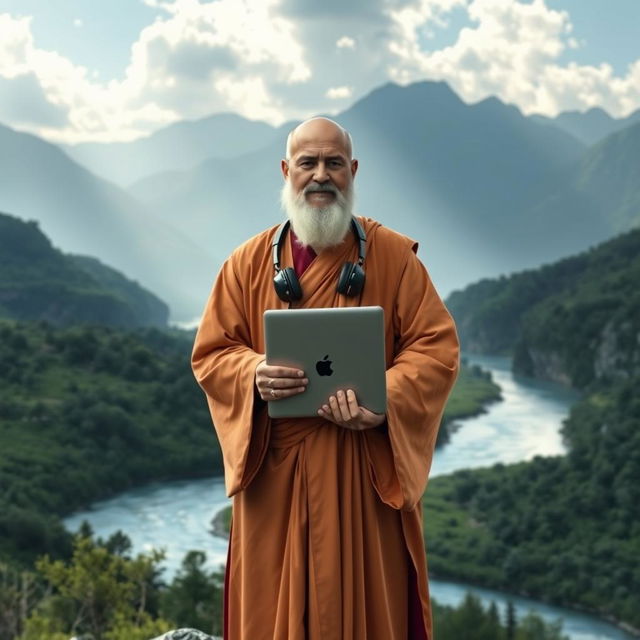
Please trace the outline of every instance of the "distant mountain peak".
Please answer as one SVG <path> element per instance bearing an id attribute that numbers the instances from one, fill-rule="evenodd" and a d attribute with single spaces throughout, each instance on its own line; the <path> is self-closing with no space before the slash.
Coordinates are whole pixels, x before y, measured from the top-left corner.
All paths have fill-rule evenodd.
<path id="1" fill-rule="evenodd" d="M 462 102 L 459 96 L 450 86 L 446 81 L 425 80 L 405 85 L 401 85 L 393 82 L 388 82 L 367 94 L 361 101 L 380 95 L 394 95 L 403 96 L 409 93 L 419 94 L 426 97 L 450 98 L 458 102 Z"/>

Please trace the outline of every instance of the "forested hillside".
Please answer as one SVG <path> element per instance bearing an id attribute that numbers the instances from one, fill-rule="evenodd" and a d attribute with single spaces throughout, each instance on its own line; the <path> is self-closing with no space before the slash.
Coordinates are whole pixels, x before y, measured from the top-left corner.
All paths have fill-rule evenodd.
<path id="1" fill-rule="evenodd" d="M 430 568 L 434 574 L 468 580 L 562 604 L 580 606 L 603 615 L 611 616 L 640 628 L 638 597 L 640 593 L 640 443 L 640 398 L 637 393 L 640 378 L 636 377 L 594 392 L 575 406 L 563 430 L 569 449 L 567 457 L 541 458 L 515 465 L 498 465 L 486 470 L 463 471 L 431 480 L 425 499 L 425 534 L 429 547 Z"/>
<path id="2" fill-rule="evenodd" d="M 449 302 L 467 349 L 514 353 L 515 371 L 559 381 L 583 391 L 583 397 L 573 408 L 562 430 L 569 453 L 564 457 L 536 458 L 531 462 L 474 471 L 463 471 L 431 481 L 425 500 L 425 511 L 432 516 L 425 523 L 432 570 L 438 574 L 456 577 L 591 610 L 640 629 L 640 483 L 640 287 L 640 230 L 635 230 L 580 255 L 543 268 L 492 281 L 483 281 L 451 296 Z"/>
<path id="3" fill-rule="evenodd" d="M 484 280 L 450 296 L 446 302 L 456 320 L 464 349 L 471 352 L 490 353 L 513 353 L 516 371 L 561 382 L 582 389 L 597 380 L 625 378 L 640 373 L 640 343 L 637 339 L 640 325 L 640 230 L 633 230 L 588 251 L 537 270 L 526 271 L 494 280 Z"/>
<path id="4" fill-rule="evenodd" d="M 106 640 L 145 640 L 178 625 L 220 630 L 220 577 L 204 571 L 202 552 L 187 555 L 183 571 L 170 586 L 159 584 L 158 574 L 161 558 L 155 555 L 142 559 L 130 558 L 127 540 L 121 535 L 101 545 L 77 540 L 74 558 L 65 569 L 73 553 L 71 535 L 62 528 L 60 516 L 92 502 L 146 482 L 222 474 L 222 460 L 204 396 L 192 375 L 189 362 L 193 332 L 151 328 L 131 330 L 87 325 L 58 328 L 42 323 L 22 323 L 0 318 L 0 639 L 41 640 L 65 640 L 80 630 L 91 631 Z M 498 388 L 478 368 L 464 368 L 447 410 L 446 423 L 481 410 L 483 403 L 498 396 Z M 489 616 L 479 612 L 490 629 L 498 623 Z M 521 635 L 522 639 L 539 640 L 540 636 Z M 33 561 L 46 552 L 51 559 Z M 473 606 L 469 615 L 479 615 Z"/>
<path id="5" fill-rule="evenodd" d="M 169 312 L 166 304 L 136 283 L 94 258 L 64 254 L 53 246 L 35 221 L 26 222 L 12 216 L 0 213 L 0 316 L 32 321 L 42 320 L 52 325 L 61 326 L 77 323 L 96 323 L 123 327 L 148 326 L 166 326 Z"/>
<path id="6" fill-rule="evenodd" d="M 57 330 L 47 325 L 21 324 L 0 320 L 0 558 L 27 561 L 46 550 L 58 555 L 69 547 L 57 516 L 128 488 L 154 480 L 211 475 L 222 472 L 221 456 L 204 398 L 192 375 L 189 363 L 192 334 L 145 329 L 127 332 L 105 327 L 76 327 Z"/>
<path id="7" fill-rule="evenodd" d="M 101 326 L 78 326 L 60 329 L 44 324 L 21 324 L 0 318 L 0 558 L 26 559 L 43 552 L 63 553 L 69 544 L 57 517 L 128 488 L 152 481 L 222 474 L 222 457 L 211 424 L 207 403 L 192 374 L 189 362 L 194 333 L 150 328 L 127 331 Z M 483 403 L 498 396 L 498 387 L 478 368 L 465 368 L 447 409 L 445 424 L 482 410 Z"/>

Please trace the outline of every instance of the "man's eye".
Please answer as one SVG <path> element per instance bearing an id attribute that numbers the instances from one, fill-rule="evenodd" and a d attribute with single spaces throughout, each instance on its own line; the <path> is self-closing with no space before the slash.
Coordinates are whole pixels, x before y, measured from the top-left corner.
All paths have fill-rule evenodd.
<path id="1" fill-rule="evenodd" d="M 301 162 L 299 166 L 300 166 L 303 168 L 308 168 L 312 167 L 312 162 L 308 161 L 303 161 L 305 162 Z"/>
<path id="2" fill-rule="evenodd" d="M 342 162 L 335 160 L 337 161 L 332 161 L 329 163 L 331 167 L 336 168 L 340 167 L 342 166 Z"/>

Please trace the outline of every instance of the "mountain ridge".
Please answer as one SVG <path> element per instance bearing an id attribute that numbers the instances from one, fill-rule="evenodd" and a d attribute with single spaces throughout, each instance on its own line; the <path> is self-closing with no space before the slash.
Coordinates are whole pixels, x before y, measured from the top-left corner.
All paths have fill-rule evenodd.
<path id="1" fill-rule="evenodd" d="M 19 321 L 43 321 L 54 326 L 65 326 L 77 324 L 95 324 L 131 328 L 139 326 L 166 327 L 169 313 L 165 303 L 115 270 L 88 256 L 66 255 L 54 248 L 49 239 L 40 230 L 37 221 L 24 221 L 0 212 L 0 316 Z"/>
<path id="2" fill-rule="evenodd" d="M 403 87 L 390 83 L 371 92 L 351 108 L 335 118 L 351 132 L 360 166 L 356 180 L 357 213 L 373 217 L 416 239 L 426 249 L 425 260 L 439 289 L 445 292 L 463 284 L 464 273 L 494 273 L 513 269 L 525 252 L 528 262 L 536 264 L 544 244 L 531 236 L 528 253 L 512 246 L 501 234 L 508 227 L 513 235 L 523 224 L 526 238 L 528 221 L 514 218 L 513 211 L 526 209 L 532 189 L 554 178 L 555 172 L 578 161 L 584 146 L 561 130 L 530 122 L 515 109 L 493 99 L 471 106 L 461 101 L 446 83 L 421 83 Z M 279 129 L 278 137 L 264 149 L 235 159 L 209 159 L 194 168 L 175 177 L 175 183 L 165 173 L 137 185 L 134 194 L 170 224 L 179 210 L 192 239 L 207 237 L 222 255 L 282 217 L 277 200 L 282 181 L 279 168 L 290 124 Z M 449 247 L 455 247 L 460 263 L 452 268 Z M 559 228 L 557 237 L 573 239 L 573 230 L 564 236 Z M 224 228 L 224 236 L 214 237 L 219 230 Z"/>
<path id="3" fill-rule="evenodd" d="M 10 211 L 21 218 L 38 220 L 44 232 L 64 251 L 89 254 L 122 271 L 141 282 L 143 286 L 161 295 L 169 303 L 173 316 L 179 319 L 191 319 L 201 312 L 204 297 L 215 271 L 211 254 L 183 235 L 179 229 L 162 223 L 154 214 L 121 189 L 96 176 L 70 159 L 61 149 L 36 137 L 0 126 L 0 210 Z"/>
<path id="4" fill-rule="evenodd" d="M 120 143 L 83 143 L 76 145 L 64 145 L 64 150 L 75 160 L 122 187 L 127 187 L 139 180 L 161 171 L 189 169 L 210 157 L 226 158 L 245 154 L 264 146 L 275 134 L 276 128 L 260 121 L 248 119 L 234 113 L 219 113 L 195 120 L 184 120 L 173 123 L 137 140 Z"/>

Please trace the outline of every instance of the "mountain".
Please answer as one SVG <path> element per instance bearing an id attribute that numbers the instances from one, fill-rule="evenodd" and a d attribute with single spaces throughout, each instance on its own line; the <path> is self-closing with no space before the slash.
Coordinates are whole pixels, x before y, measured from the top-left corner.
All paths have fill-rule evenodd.
<path id="1" fill-rule="evenodd" d="M 588 611 L 616 622 L 637 636 L 640 624 L 637 596 L 640 591 L 640 573 L 636 570 L 640 531 L 636 525 L 640 517 L 640 421 L 640 267 L 640 229 L 635 229 L 581 254 L 544 267 L 494 280 L 484 280 L 450 296 L 446 301 L 456 320 L 464 349 L 489 353 L 512 351 L 514 371 L 562 383 L 582 391 L 560 431 L 568 454 L 554 457 L 535 456 L 533 460 L 513 465 L 497 464 L 490 468 L 461 471 L 431 480 L 424 504 L 425 513 L 437 513 L 439 517 L 425 520 L 425 532 L 430 544 L 430 567 L 441 576 L 522 594 Z"/>
<path id="2" fill-rule="evenodd" d="M 482 274 L 491 275 L 552 259 L 585 246 L 607 231 L 590 232 L 591 220 L 546 218 L 531 220 L 521 215 L 560 175 L 578 161 L 585 147 L 562 130 L 530 121 L 516 109 L 492 98 L 473 105 L 464 104 L 445 83 L 423 82 L 405 87 L 389 84 L 374 91 L 335 118 L 352 133 L 360 166 L 356 181 L 357 210 L 421 241 L 422 254 L 440 291 L 462 286 Z M 194 243 L 206 237 L 207 247 L 224 256 L 245 239 L 282 218 L 277 199 L 282 182 L 279 165 L 291 123 L 279 128 L 274 141 L 262 149 L 234 159 L 211 159 L 188 171 L 158 174 L 132 186 L 131 193 L 146 203 L 168 225 L 180 219 Z M 553 226 L 561 247 L 553 252 L 546 250 L 547 226 Z"/>
<path id="3" fill-rule="evenodd" d="M 623 380 L 640 374 L 640 228 L 613 239 L 581 254 L 535 270 L 522 272 L 495 280 L 483 280 L 449 296 L 446 302 L 456 321 L 464 350 L 486 353 L 509 352 L 514 353 L 514 369 L 518 372 L 563 383 L 578 388 L 584 388 L 597 382 Z"/>
<path id="4" fill-rule="evenodd" d="M 583 158 L 574 174 L 574 179 L 571 187 L 574 192 L 580 192 L 595 207 L 607 210 L 615 231 L 620 232 L 640 225 L 640 166 L 640 122 L 637 123 L 608 136 L 605 140 L 590 148 Z"/>
<path id="5" fill-rule="evenodd" d="M 490 277 L 540 265 L 582 250 L 632 226 L 635 220 L 636 126 L 622 130 L 588 149 L 571 134 L 523 116 L 518 109 L 493 98 L 466 105 L 444 82 L 423 82 L 403 87 L 391 84 L 378 88 L 336 118 L 352 132 L 360 168 L 356 179 L 357 213 L 370 216 L 416 239 L 436 286 L 443 295 L 481 277 Z M 41 221 L 46 232 L 64 250 L 89 253 L 136 278 L 171 304 L 173 318 L 191 319 L 199 314 L 220 262 L 242 241 L 284 218 L 278 203 L 282 179 L 279 166 L 288 132 L 295 123 L 286 123 L 277 129 L 269 128 L 260 148 L 239 156 L 210 158 L 192 168 L 174 168 L 144 178 L 124 192 L 84 171 L 51 145 L 28 151 L 37 139 L 13 132 L 21 142 L 6 154 L 8 177 L 0 176 L 0 207 Z M 93 212 L 91 226 L 108 225 L 96 234 L 79 230 L 87 211 Z M 176 124 L 157 137 L 168 140 L 181 128 Z M 51 167 L 65 166 L 63 177 L 51 177 Z M 28 165 L 28 154 L 40 163 L 33 172 Z M 186 123 L 187 131 L 198 132 L 198 123 Z M 241 141 L 231 122 L 227 132 Z M 216 145 L 205 141 L 197 153 Z M 186 157 L 177 163 L 184 167 L 191 163 Z M 216 148 L 230 151 L 221 141 Z"/>
<path id="6" fill-rule="evenodd" d="M 35 221 L 25 222 L 15 217 L 0 213 L 0 316 L 22 321 L 44 321 L 55 326 L 82 324 L 97 324 L 132 328 L 138 326 L 167 326 L 168 308 L 162 301 L 135 283 L 128 280 L 121 274 L 93 258 L 82 256 L 66 255 L 52 246 Z"/>
<path id="7" fill-rule="evenodd" d="M 608 236 L 625 231 L 640 225 L 640 140 L 640 121 L 609 136 L 586 151 L 578 163 L 571 170 L 564 172 L 555 185 L 549 185 L 548 193 L 542 195 L 524 215 L 529 219 L 544 224 L 549 220 L 561 220 L 573 217 L 577 234 L 580 226 L 588 223 L 592 242 L 604 239 Z M 547 244 L 560 251 L 555 222 L 549 228 Z"/>
<path id="8" fill-rule="evenodd" d="M 613 118 L 602 108 L 596 107 L 583 112 L 575 111 L 563 112 L 554 118 L 538 115 L 529 116 L 536 122 L 557 126 L 589 146 L 602 140 L 609 135 L 640 121 L 640 110 L 635 111 L 627 117 L 618 119 Z"/>
<path id="9" fill-rule="evenodd" d="M 194 121 L 182 121 L 163 128 L 144 138 L 130 142 L 114 143 L 83 143 L 75 145 L 67 145 L 63 148 L 72 158 L 98 175 L 122 186 L 127 186 L 149 175 L 166 171 L 189 169 L 209 158 L 227 158 L 242 155 L 262 148 L 275 137 L 275 129 L 264 122 L 252 121 L 231 113 L 225 113 Z"/>
<path id="10" fill-rule="evenodd" d="M 65 251 L 91 255 L 134 278 L 144 287 L 161 296 L 170 306 L 173 319 L 191 319 L 200 314 L 217 267 L 215 256 L 200 249 L 180 232 L 180 220 L 174 228 L 163 223 L 127 193 L 92 174 L 71 160 L 59 148 L 36 137 L 0 126 L 0 210 L 9 211 L 23 219 L 35 219 L 56 246 Z"/>

